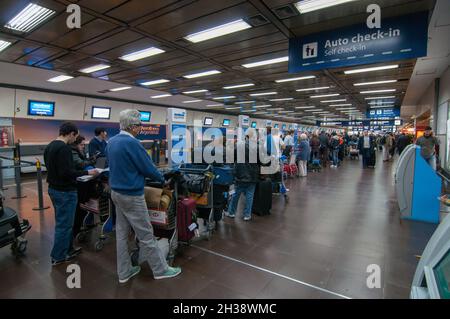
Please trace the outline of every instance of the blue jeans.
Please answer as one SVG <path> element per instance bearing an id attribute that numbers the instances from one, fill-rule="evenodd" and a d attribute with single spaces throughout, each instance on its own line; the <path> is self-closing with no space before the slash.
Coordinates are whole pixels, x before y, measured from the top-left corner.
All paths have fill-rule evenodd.
<path id="1" fill-rule="evenodd" d="M 337 165 L 336 166 L 339 164 L 339 160 L 338 156 L 339 150 L 337 149 L 333 150 L 332 153 L 333 165 Z"/>
<path id="2" fill-rule="evenodd" d="M 236 186 L 235 193 L 234 193 L 231 201 L 231 205 L 229 213 L 231 215 L 235 215 L 237 208 L 238 203 L 241 193 L 244 193 L 246 198 L 246 202 L 244 210 L 244 217 L 251 217 L 253 201 L 256 185 L 256 183 L 237 183 Z"/>
<path id="3" fill-rule="evenodd" d="M 50 197 L 55 211 L 55 225 L 54 244 L 51 253 L 52 260 L 60 261 L 65 259 L 72 247 L 73 241 L 72 229 L 73 227 L 75 214 L 77 205 L 78 197 L 77 191 L 59 191 L 49 188 L 48 191 Z"/>

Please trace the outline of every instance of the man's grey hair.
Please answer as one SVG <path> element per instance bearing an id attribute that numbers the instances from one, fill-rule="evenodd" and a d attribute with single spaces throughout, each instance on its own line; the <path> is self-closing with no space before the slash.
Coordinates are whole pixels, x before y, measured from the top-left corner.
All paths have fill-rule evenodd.
<path id="1" fill-rule="evenodd" d="M 138 110 L 132 109 L 127 109 L 120 112 L 120 129 L 123 130 L 127 130 L 131 128 L 131 126 L 136 125 L 140 125 L 141 123 L 141 114 Z"/>

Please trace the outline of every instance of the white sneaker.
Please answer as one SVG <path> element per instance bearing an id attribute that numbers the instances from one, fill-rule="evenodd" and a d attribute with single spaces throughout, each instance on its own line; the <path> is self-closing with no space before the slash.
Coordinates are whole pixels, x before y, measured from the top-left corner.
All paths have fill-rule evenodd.
<path id="1" fill-rule="evenodd" d="M 140 274 L 139 273 L 141 269 L 139 266 L 134 266 L 136 267 L 132 267 L 131 271 L 130 269 L 130 273 L 126 278 L 122 279 L 119 279 L 119 283 L 125 283 L 129 281 L 130 279 L 138 274 Z"/>
<path id="2" fill-rule="evenodd" d="M 251 219 L 251 217 L 250 216 L 246 216 L 242 219 L 245 221 L 250 221 Z"/>

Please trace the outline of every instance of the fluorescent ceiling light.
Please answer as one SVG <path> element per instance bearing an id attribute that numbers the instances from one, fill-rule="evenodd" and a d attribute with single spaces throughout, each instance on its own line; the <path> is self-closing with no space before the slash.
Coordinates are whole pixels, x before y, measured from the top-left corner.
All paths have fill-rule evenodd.
<path id="1" fill-rule="evenodd" d="M 126 61 L 130 61 L 129 62 L 138 60 L 142 59 L 159 54 L 164 53 L 165 51 L 161 49 L 155 47 L 151 47 L 139 51 L 124 55 L 125 56 L 119 57 L 119 58 Z"/>
<path id="2" fill-rule="evenodd" d="M 372 85 L 383 84 L 390 83 L 394 83 L 398 81 L 396 80 L 384 80 L 382 81 L 366 82 L 356 83 L 352 85 L 357 86 Z"/>
<path id="3" fill-rule="evenodd" d="M 195 103 L 202 102 L 202 100 L 191 100 L 187 101 L 183 101 L 182 103 Z"/>
<path id="4" fill-rule="evenodd" d="M 251 28 L 251 25 L 240 19 L 221 25 L 208 29 L 186 36 L 185 39 L 191 42 L 196 43 L 222 36 L 243 30 Z"/>
<path id="5" fill-rule="evenodd" d="M 184 94 L 190 94 L 201 93 L 208 92 L 208 90 L 204 89 L 199 89 L 201 90 L 196 90 L 181 92 Z"/>
<path id="6" fill-rule="evenodd" d="M 335 100 L 329 100 L 319 101 L 322 103 L 331 103 L 340 102 L 344 102 L 347 100 L 345 99 L 337 99 Z"/>
<path id="7" fill-rule="evenodd" d="M 399 65 L 395 64 L 397 65 L 389 65 L 383 66 L 373 67 L 358 69 L 344 71 L 345 74 L 351 74 L 368 72 L 384 70 L 390 69 L 394 69 L 399 67 Z"/>
<path id="8" fill-rule="evenodd" d="M 395 102 L 393 101 L 380 101 L 378 102 L 371 102 L 367 104 L 371 105 L 375 105 L 388 104 L 395 104 Z"/>
<path id="9" fill-rule="evenodd" d="M 349 103 L 345 103 L 343 104 L 333 104 L 328 106 L 333 107 L 337 107 L 346 106 L 350 106 L 353 104 Z"/>
<path id="10" fill-rule="evenodd" d="M 315 108 L 315 106 L 297 106 L 299 107 L 295 107 L 295 109 L 306 109 Z"/>
<path id="11" fill-rule="evenodd" d="M 354 107 L 350 107 L 346 108 L 337 108 L 335 109 L 339 111 L 350 110 L 356 110 L 356 108 Z"/>
<path id="12" fill-rule="evenodd" d="M 395 96 L 381 96 L 379 97 L 368 97 L 364 99 L 367 100 L 375 100 L 384 99 L 388 99 L 395 98 Z"/>
<path id="13" fill-rule="evenodd" d="M 159 98 L 163 98 L 173 96 L 170 94 L 163 94 L 159 95 L 151 96 L 151 98 L 155 99 Z"/>
<path id="14" fill-rule="evenodd" d="M 216 97 L 212 99 L 214 100 L 218 100 L 233 99 L 237 97 L 234 96 L 225 96 L 221 97 Z"/>
<path id="15" fill-rule="evenodd" d="M 130 89 L 133 87 L 127 86 L 123 87 L 120 87 L 108 90 L 113 92 L 120 91 Z"/>
<path id="16" fill-rule="evenodd" d="M 305 109 L 306 112 L 323 111 L 323 109 L 313 109 L 315 110 L 309 109 Z"/>
<path id="17" fill-rule="evenodd" d="M 229 86 L 223 87 L 223 89 L 232 89 L 237 88 L 248 87 L 256 85 L 252 83 L 248 83 L 246 84 L 233 85 Z"/>
<path id="18" fill-rule="evenodd" d="M 91 73 L 95 72 L 112 67 L 109 65 L 103 64 L 99 64 L 97 65 L 92 66 L 79 70 L 79 71 L 83 73 Z"/>
<path id="19" fill-rule="evenodd" d="M 224 109 L 228 110 L 232 110 L 241 109 L 241 107 L 227 107 Z"/>
<path id="20" fill-rule="evenodd" d="M 254 93 L 249 95 L 252 96 L 260 96 L 271 95 L 275 95 L 279 93 L 275 92 L 263 92 L 261 93 Z"/>
<path id="21" fill-rule="evenodd" d="M 394 106 L 392 105 L 378 105 L 374 106 L 370 106 L 370 108 L 391 108 Z"/>
<path id="22" fill-rule="evenodd" d="M 290 78 L 275 80 L 276 83 L 280 83 L 287 82 L 303 80 L 316 78 L 316 76 L 312 75 L 310 76 L 306 76 L 300 77 Z"/>
<path id="23" fill-rule="evenodd" d="M 207 71 L 196 73 L 185 75 L 182 77 L 189 79 L 200 77 L 208 76 L 211 75 L 220 74 L 221 72 L 217 70 L 211 70 Z"/>
<path id="24" fill-rule="evenodd" d="M 266 60 L 264 60 L 256 62 L 245 64 L 241 65 L 246 68 L 250 68 L 267 65 L 272 64 L 280 63 L 283 62 L 287 62 L 289 59 L 288 55 L 284 57 L 277 58 Z"/>
<path id="25" fill-rule="evenodd" d="M 154 85 L 163 83 L 167 83 L 171 81 L 170 80 L 164 79 L 157 79 L 159 80 L 154 80 L 146 82 L 141 83 L 139 84 L 147 86 Z"/>
<path id="26" fill-rule="evenodd" d="M 269 112 L 265 111 L 259 111 L 257 112 L 253 113 L 255 114 L 266 114 Z"/>
<path id="27" fill-rule="evenodd" d="M 264 105 L 253 106 L 255 107 L 253 108 L 261 108 L 270 107 L 273 105 L 266 104 Z"/>
<path id="28" fill-rule="evenodd" d="M 306 91 L 319 90 L 328 89 L 331 87 L 326 86 L 324 87 L 318 87 L 310 88 L 298 89 L 295 91 L 300 92 Z"/>
<path id="29" fill-rule="evenodd" d="M 50 17 L 55 14 L 55 11 L 51 10 L 35 4 L 31 3 L 18 14 L 9 21 L 4 27 L 17 31 L 22 32 L 28 32 L 46 20 Z"/>
<path id="30" fill-rule="evenodd" d="M 353 1 L 357 1 L 355 0 L 305 0 L 295 3 L 295 5 L 298 11 L 302 14 L 314 11 L 323 9 L 329 7 L 334 6 Z"/>
<path id="31" fill-rule="evenodd" d="M 288 110 L 282 110 L 284 111 L 279 111 L 279 113 L 294 113 L 294 111 Z"/>
<path id="32" fill-rule="evenodd" d="M 269 108 L 271 109 L 266 109 L 272 111 L 277 111 L 284 110 L 284 108 Z"/>
<path id="33" fill-rule="evenodd" d="M 318 95 L 314 96 L 310 96 L 310 98 L 320 98 L 327 97 L 338 96 L 341 94 L 336 93 L 334 94 Z"/>
<path id="34" fill-rule="evenodd" d="M 361 91 L 360 94 L 368 94 L 379 93 L 394 92 L 397 90 L 395 89 L 384 89 L 380 90 L 376 90 L 366 91 Z"/>
<path id="35" fill-rule="evenodd" d="M 329 114 L 329 112 L 327 111 L 320 111 L 318 112 L 313 112 L 311 113 L 320 114 Z"/>
<path id="36" fill-rule="evenodd" d="M 255 112 L 257 110 L 251 109 L 247 109 L 245 110 L 240 111 L 243 113 L 251 112 Z"/>
<path id="37" fill-rule="evenodd" d="M 287 101 L 294 100 L 294 98 L 281 98 L 277 99 L 270 99 L 269 101 L 277 102 L 280 101 Z"/>
<path id="38" fill-rule="evenodd" d="M 71 76 L 63 75 L 59 75 L 61 76 L 58 76 L 51 78 L 46 81 L 51 82 L 57 83 L 65 81 L 74 78 Z"/>
<path id="39" fill-rule="evenodd" d="M 13 43 L 6 41 L 0 40 L 0 52 L 2 51 L 11 45 Z"/>
<path id="40" fill-rule="evenodd" d="M 254 101 L 242 101 L 238 102 L 233 103 L 235 104 L 251 104 L 256 102 Z"/>
<path id="41" fill-rule="evenodd" d="M 206 105 L 206 107 L 221 107 L 225 105 L 222 104 L 210 104 Z"/>

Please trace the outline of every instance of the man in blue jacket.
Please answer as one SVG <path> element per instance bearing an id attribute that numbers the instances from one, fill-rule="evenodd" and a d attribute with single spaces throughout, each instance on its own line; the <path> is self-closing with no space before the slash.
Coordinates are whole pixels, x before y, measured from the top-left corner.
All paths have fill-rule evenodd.
<path id="1" fill-rule="evenodd" d="M 106 152 L 107 143 L 106 139 L 107 137 L 107 133 L 105 128 L 103 128 L 99 127 L 95 129 L 95 136 L 92 140 L 91 138 L 88 148 L 90 158 L 94 156 L 98 153 L 97 157 L 106 157 L 105 150 Z"/>
<path id="2" fill-rule="evenodd" d="M 131 227 L 139 240 L 141 259 L 146 259 L 152 270 L 155 279 L 159 279 L 175 277 L 181 273 L 181 269 L 176 267 L 169 267 L 162 252 L 158 247 L 154 236 L 144 195 L 145 177 L 165 183 L 164 177 L 157 169 L 141 143 L 135 138 L 141 131 L 140 111 L 129 109 L 120 112 L 120 126 L 121 132 L 110 140 L 107 147 L 107 156 L 110 172 L 109 179 L 112 192 L 112 199 L 116 207 L 116 228 L 117 262 L 119 282 L 124 283 L 140 272 L 140 266 L 132 267 L 131 260 L 128 249 L 128 238 Z"/>

